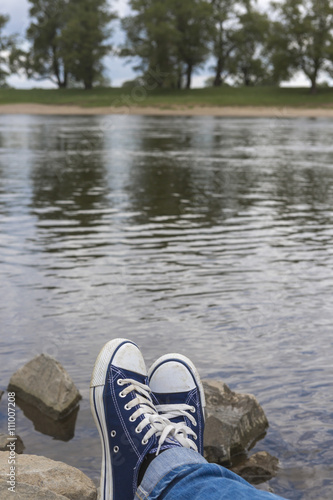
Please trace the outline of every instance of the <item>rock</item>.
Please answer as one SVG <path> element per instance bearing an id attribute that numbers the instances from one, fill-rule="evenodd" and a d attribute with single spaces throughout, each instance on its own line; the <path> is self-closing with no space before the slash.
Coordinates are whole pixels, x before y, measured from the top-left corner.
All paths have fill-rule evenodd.
<path id="1" fill-rule="evenodd" d="M 0 496 L 1 500 L 13 500 L 14 497 L 17 500 L 68 500 L 68 497 L 62 496 L 64 495 L 59 495 L 49 490 L 35 486 L 23 483 L 17 483 L 15 489 L 15 493 L 8 490 L 8 484 L 4 481 L 0 481 Z"/>
<path id="2" fill-rule="evenodd" d="M 21 454 L 25 448 L 25 447 L 22 440 L 19 435 L 12 436 L 5 434 L 0 434 L 0 451 L 7 451 L 9 450 L 8 445 L 10 443 L 15 442 L 15 451 L 17 454 Z"/>
<path id="3" fill-rule="evenodd" d="M 0 390 L 0 402 L 2 398 L 2 397 L 4 393 L 4 391 Z"/>
<path id="4" fill-rule="evenodd" d="M 268 425 L 268 421 L 262 408 L 253 395 L 243 394 L 239 394 L 231 391 L 227 385 L 220 381 L 216 380 L 205 380 L 203 383 L 206 399 L 206 421 L 204 437 L 204 453 L 206 458 L 209 462 L 213 462 L 228 466 L 231 465 L 232 457 L 238 454 L 243 453 L 252 447 L 257 440 L 264 436 Z"/>
<path id="5" fill-rule="evenodd" d="M 68 441 L 74 437 L 76 421 L 79 409 L 79 405 L 75 408 L 67 415 L 61 419 L 55 420 L 44 413 L 34 406 L 24 401 L 17 397 L 16 402 L 17 406 L 21 409 L 25 417 L 32 421 L 35 430 L 43 434 L 51 436 L 57 440 Z"/>
<path id="6" fill-rule="evenodd" d="M 25 484 L 44 489 L 55 494 L 62 496 L 71 500 L 96 500 L 97 496 L 97 491 L 94 484 L 84 473 L 77 469 L 61 462 L 52 460 L 42 456 L 30 455 L 16 455 L 16 484 L 23 492 Z M 8 452 L 0 452 L 0 481 L 7 481 L 8 467 Z M 58 496 L 54 497 L 50 496 L 50 499 L 58 500 Z"/>
<path id="7" fill-rule="evenodd" d="M 239 475 L 252 484 L 259 484 L 263 482 L 267 481 L 276 476 L 278 469 L 278 464 L 279 462 L 277 458 L 264 451 L 262 452 L 258 452 L 254 454 L 246 460 L 238 465 L 231 468 L 233 472 Z"/>
<path id="8" fill-rule="evenodd" d="M 17 397 L 36 407 L 42 412 L 54 419 L 59 419 L 64 417 L 74 409 L 81 398 L 80 394 L 69 375 L 59 362 L 47 355 L 43 354 L 37 356 L 17 371 L 11 378 L 9 383 L 8 390 L 15 392 Z"/>

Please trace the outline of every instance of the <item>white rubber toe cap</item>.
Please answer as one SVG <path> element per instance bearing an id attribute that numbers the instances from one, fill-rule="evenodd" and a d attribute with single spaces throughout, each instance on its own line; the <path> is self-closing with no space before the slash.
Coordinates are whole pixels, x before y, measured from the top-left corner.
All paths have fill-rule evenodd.
<path id="1" fill-rule="evenodd" d="M 131 343 L 125 343 L 118 349 L 113 359 L 113 364 L 119 368 L 126 369 L 145 376 L 147 375 L 147 371 L 145 363 L 142 355 L 140 351 L 136 345 Z"/>
<path id="2" fill-rule="evenodd" d="M 134 343 L 126 339 L 118 338 L 107 342 L 101 350 L 96 360 L 91 379 L 90 387 L 104 386 L 107 372 L 110 361 L 112 358 L 112 363 L 118 367 L 135 372 L 142 375 L 146 376 L 147 372 L 144 360 L 140 350 Z"/>
<path id="3" fill-rule="evenodd" d="M 165 393 L 187 392 L 195 388 L 196 386 L 190 371 L 181 362 L 170 360 L 160 365 L 153 373 L 150 380 L 150 387 L 152 391 L 160 394 Z"/>

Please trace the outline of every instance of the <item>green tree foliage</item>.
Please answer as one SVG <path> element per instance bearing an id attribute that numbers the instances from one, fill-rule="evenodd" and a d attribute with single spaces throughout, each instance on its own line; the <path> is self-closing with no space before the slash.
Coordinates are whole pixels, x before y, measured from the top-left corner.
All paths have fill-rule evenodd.
<path id="1" fill-rule="evenodd" d="M 177 35 L 175 26 L 172 22 L 170 10 L 167 3 L 159 0 L 130 0 L 130 6 L 135 14 L 122 19 L 122 26 L 126 34 L 126 42 L 121 52 L 121 56 L 135 58 L 136 62 L 133 70 L 138 71 L 147 77 L 153 72 L 158 71 L 160 76 L 156 82 L 159 87 L 176 86 L 175 71 L 177 63 L 175 45 L 174 41 Z"/>
<path id="2" fill-rule="evenodd" d="M 15 60 L 16 46 L 16 35 L 10 35 L 8 36 L 3 33 L 5 26 L 9 20 L 9 17 L 4 15 L 0 15 L 0 88 L 6 86 L 6 78 L 13 72 Z"/>
<path id="3" fill-rule="evenodd" d="M 270 63 L 266 48 L 267 46 L 268 35 L 270 31 L 270 20 L 266 14 L 261 13 L 252 6 L 251 1 L 242 1 L 244 10 L 239 12 L 238 17 L 239 27 L 233 32 L 232 39 L 234 46 L 233 51 L 229 61 L 229 73 L 234 76 L 237 83 L 247 86 L 259 84 L 273 83 L 272 80 Z"/>
<path id="4" fill-rule="evenodd" d="M 235 3 L 233 0 L 212 0 L 212 16 L 213 26 L 211 34 L 212 34 L 212 54 L 215 59 L 215 64 L 212 69 L 213 69 L 215 74 L 213 82 L 213 86 L 221 86 L 226 76 L 228 76 L 228 66 L 230 57 L 235 47 L 234 32 L 236 20 Z"/>
<path id="5" fill-rule="evenodd" d="M 64 66 L 68 69 L 72 77 L 78 82 L 83 82 L 85 89 L 92 89 L 94 82 L 98 81 L 103 73 L 103 68 L 102 59 L 111 49 L 111 45 L 104 42 L 112 35 L 109 26 L 110 22 L 116 17 L 114 13 L 108 11 L 108 7 L 105 0 L 71 0 L 68 5 L 65 25 L 61 33 L 61 44 L 63 51 Z"/>
<path id="6" fill-rule="evenodd" d="M 185 77 L 185 87 L 190 88 L 193 71 L 205 61 L 209 53 L 210 32 L 212 27 L 211 14 L 211 5 L 205 0 L 171 0 L 167 2 L 163 0 L 131 0 L 130 5 L 135 14 L 123 19 L 122 26 L 126 34 L 126 42 L 121 55 L 140 59 L 134 69 L 146 74 L 156 70 L 164 76 L 157 82 L 161 87 L 181 87 Z"/>
<path id="7" fill-rule="evenodd" d="M 31 23 L 27 31 L 27 38 L 31 43 L 31 50 L 27 53 L 26 68 L 27 74 L 29 78 L 42 79 L 49 79 L 58 85 L 59 88 L 65 88 L 68 82 L 69 72 L 68 68 L 65 64 L 63 56 L 63 51 L 61 39 L 61 34 L 66 22 L 67 0 L 28 0 L 31 5 L 30 10 Z"/>
<path id="8" fill-rule="evenodd" d="M 273 4 L 279 15 L 281 24 L 283 28 L 279 30 L 281 35 L 276 38 L 276 46 L 280 45 L 280 49 L 275 50 L 276 63 L 281 63 L 284 54 L 286 58 L 284 65 L 285 70 L 287 62 L 290 71 L 302 70 L 304 74 L 308 77 L 311 83 L 311 92 L 315 94 L 317 87 L 317 81 L 320 71 L 326 69 L 326 61 L 329 56 L 332 45 L 333 9 L 333 4 L 332 0 L 285 0 L 282 4 L 276 3 Z"/>
<path id="9" fill-rule="evenodd" d="M 128 0 L 133 13 L 121 21 L 127 40 L 119 53 L 135 61 L 135 69 L 144 79 L 145 84 L 169 88 L 190 88 L 194 72 L 206 62 L 210 55 L 214 58 L 214 72 L 213 85 L 220 86 L 228 76 L 240 85 L 277 84 L 292 77 L 300 69 L 311 81 L 311 90 L 315 93 L 319 75 L 324 71 L 333 77 L 333 0 L 277 0 L 271 4 L 275 12 L 272 18 L 255 7 L 255 0 Z M 108 0 L 29 0 L 31 22 L 26 35 L 32 47 L 26 53 L 17 47 L 16 36 L 5 37 L 3 33 L 8 17 L 0 15 L 0 85 L 4 84 L 6 76 L 24 66 L 29 78 L 50 79 L 60 87 L 71 85 L 83 85 L 87 90 L 103 80 L 103 59 L 111 49 L 108 42 L 111 34 L 109 26 L 116 16 L 110 9 Z"/>
<path id="10" fill-rule="evenodd" d="M 115 16 L 107 10 L 107 0 L 29 0 L 31 5 L 30 12 L 32 20 L 27 32 L 27 37 L 31 44 L 31 49 L 26 57 L 26 70 L 29 78 L 49 79 L 57 84 L 59 88 L 66 88 L 70 79 L 83 83 L 86 88 L 91 88 L 94 82 L 100 78 L 103 68 L 101 60 L 111 47 L 104 42 L 111 35 L 107 27 L 109 23 Z"/>
<path id="11" fill-rule="evenodd" d="M 270 30 L 267 39 L 267 43 L 265 52 L 269 59 L 271 75 L 272 81 L 278 83 L 282 81 L 286 81 L 292 78 L 295 71 L 295 58 L 293 52 L 288 49 L 289 42 L 287 37 L 285 37 L 285 28 L 282 22 L 276 21 L 272 21 L 270 25 Z"/>
<path id="12" fill-rule="evenodd" d="M 185 87 L 190 89 L 193 71 L 205 62 L 209 54 L 209 46 L 211 39 L 211 32 L 213 28 L 211 4 L 203 0 L 182 0 L 180 3 L 179 0 L 170 0 L 171 12 L 176 28 L 176 36 L 175 41 L 179 72 L 178 75 L 178 87 L 181 87 L 181 80 L 185 75 Z"/>

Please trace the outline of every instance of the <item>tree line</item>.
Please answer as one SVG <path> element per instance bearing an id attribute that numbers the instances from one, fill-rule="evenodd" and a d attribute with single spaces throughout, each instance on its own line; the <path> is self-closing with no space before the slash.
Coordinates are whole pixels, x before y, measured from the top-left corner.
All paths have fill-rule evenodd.
<path id="1" fill-rule="evenodd" d="M 4 29 L 9 17 L 0 14 L 0 86 L 5 84 L 6 77 L 10 74 L 24 71 L 28 78 L 52 80 L 60 89 L 73 85 L 82 85 L 87 89 L 103 84 L 103 58 L 112 52 L 133 61 L 134 69 L 141 77 L 149 79 L 149 75 L 158 69 L 159 73 L 158 86 L 165 88 L 190 88 L 194 72 L 201 68 L 208 60 L 212 62 L 210 83 L 216 87 L 231 81 L 238 85 L 277 85 L 284 80 L 289 80 L 297 71 L 302 71 L 309 80 L 312 92 L 316 92 L 319 74 L 324 73 L 333 77 L 333 0 L 283 0 L 272 2 L 268 13 L 260 12 L 254 0 L 129 0 L 132 14 L 120 20 L 125 36 L 125 43 L 119 47 L 111 47 L 112 26 L 117 17 L 106 0 L 29 0 L 30 24 L 23 44 L 16 35 L 4 36 Z"/>

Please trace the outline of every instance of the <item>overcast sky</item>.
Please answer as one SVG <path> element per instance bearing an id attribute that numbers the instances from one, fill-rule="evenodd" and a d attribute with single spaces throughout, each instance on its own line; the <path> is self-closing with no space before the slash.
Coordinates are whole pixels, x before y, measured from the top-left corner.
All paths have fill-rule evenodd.
<path id="1" fill-rule="evenodd" d="M 17 33 L 23 38 L 30 21 L 28 16 L 29 4 L 28 0 L 1 0 L 0 9 L 0 14 L 9 14 L 10 20 L 6 27 L 6 34 Z M 112 86 L 120 86 L 123 81 L 133 79 L 136 75 L 131 68 L 131 63 L 122 59 L 112 56 L 108 56 L 105 60 L 105 64 L 107 68 L 107 75 L 111 80 Z M 47 80 L 42 82 L 29 81 L 25 78 L 14 75 L 8 79 L 8 83 L 18 88 L 43 87 L 51 87 L 54 85 Z M 121 17 L 129 13 L 129 9 L 127 0 L 114 0 L 109 2 L 114 11 L 115 9 Z M 192 87 L 201 87 L 208 76 L 212 76 L 207 67 L 194 75 Z M 114 28 L 114 33 L 111 41 L 116 45 L 123 41 L 123 34 L 119 27 L 119 23 L 115 23 Z M 258 0 L 257 3 L 262 10 L 267 10 L 271 0 Z M 304 77 L 299 77 L 292 82 L 294 85 L 308 85 Z M 209 62 L 206 66 L 210 66 Z"/>

